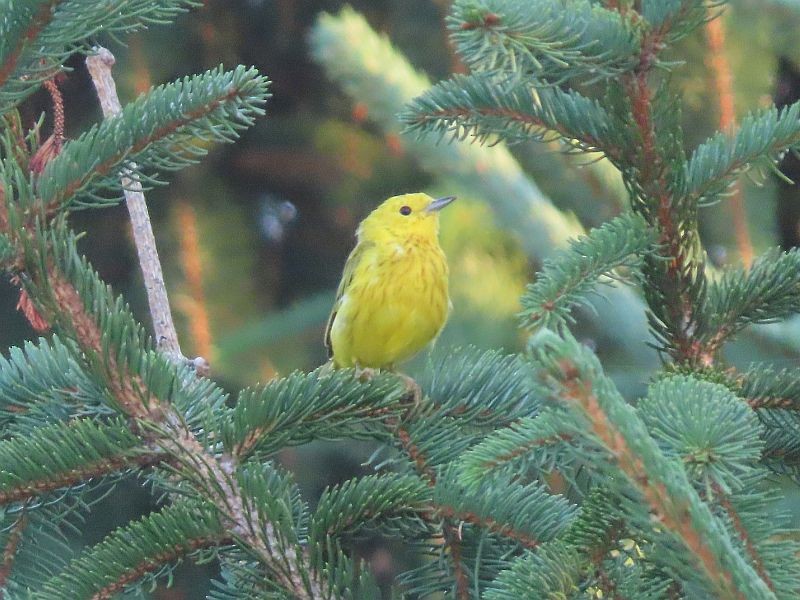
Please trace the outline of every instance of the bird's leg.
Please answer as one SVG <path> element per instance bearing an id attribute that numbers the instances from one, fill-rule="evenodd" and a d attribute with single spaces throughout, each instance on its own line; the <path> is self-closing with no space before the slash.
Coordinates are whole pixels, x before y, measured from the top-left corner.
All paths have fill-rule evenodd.
<path id="1" fill-rule="evenodd" d="M 379 369 L 377 369 L 366 367 L 362 368 L 357 363 L 355 366 L 355 372 L 356 378 L 363 382 L 369 381 L 379 374 Z"/>
<path id="2" fill-rule="evenodd" d="M 405 385 L 406 389 L 412 397 L 414 407 L 418 407 L 420 405 L 422 398 L 422 390 L 417 382 L 411 377 L 402 373 L 397 372 L 396 374 L 402 379 Z"/>

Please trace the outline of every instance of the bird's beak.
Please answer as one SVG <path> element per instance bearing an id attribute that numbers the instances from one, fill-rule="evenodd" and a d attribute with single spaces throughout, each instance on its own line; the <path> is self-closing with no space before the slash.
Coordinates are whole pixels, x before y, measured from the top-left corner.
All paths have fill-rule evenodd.
<path id="1" fill-rule="evenodd" d="M 426 208 L 426 212 L 435 212 L 439 211 L 451 203 L 456 200 L 456 196 L 448 196 L 439 198 L 431 202 Z"/>

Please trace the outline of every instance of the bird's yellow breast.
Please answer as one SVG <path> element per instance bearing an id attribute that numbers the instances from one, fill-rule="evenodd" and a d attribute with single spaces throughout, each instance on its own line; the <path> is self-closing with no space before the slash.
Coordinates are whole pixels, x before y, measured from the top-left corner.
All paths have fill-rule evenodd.
<path id="1" fill-rule="evenodd" d="M 446 260 L 436 240 L 410 238 L 402 243 L 383 245 L 366 254 L 356 267 L 351 283 L 343 293 L 338 310 L 331 325 L 330 337 L 335 365 L 339 367 L 356 366 L 374 368 L 390 367 L 409 358 L 418 352 L 438 335 L 445 323 L 449 312 L 448 275 Z"/>

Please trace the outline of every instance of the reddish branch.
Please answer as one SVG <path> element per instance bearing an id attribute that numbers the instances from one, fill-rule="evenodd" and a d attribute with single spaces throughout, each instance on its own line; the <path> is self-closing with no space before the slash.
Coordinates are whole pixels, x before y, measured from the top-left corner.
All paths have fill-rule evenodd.
<path id="1" fill-rule="evenodd" d="M 444 546 L 449 549 L 451 555 L 456 586 L 456 597 L 460 600 L 469 600 L 470 596 L 468 578 L 462 564 L 461 549 L 461 539 L 457 528 L 451 523 L 446 515 L 442 514 L 443 519 L 442 526 Z M 427 461 L 419 449 L 413 442 L 408 431 L 401 424 L 394 422 L 394 431 L 403 449 L 409 457 L 413 461 L 418 472 L 426 481 L 430 487 L 435 486 L 436 476 L 433 470 L 428 466 Z M 440 512 L 438 507 L 432 505 L 432 512 L 436 513 Z"/>
<path id="2" fill-rule="evenodd" d="M 19 486 L 0 492 L 0 504 L 4 505 L 21 501 L 57 490 L 77 485 L 94 478 L 101 477 L 130 468 L 149 468 L 170 459 L 165 454 L 154 452 L 153 453 L 126 457 L 122 456 L 106 458 L 93 462 L 88 462 L 81 467 L 72 469 L 57 477 L 39 481 L 27 482 Z"/>
<path id="3" fill-rule="evenodd" d="M 674 500 L 662 482 L 651 479 L 640 457 L 632 451 L 622 433 L 611 423 L 600 405 L 590 382 L 582 381 L 579 377 L 580 373 L 576 365 L 568 359 L 563 359 L 560 366 L 564 400 L 577 403 L 588 419 L 592 431 L 609 451 L 613 459 L 632 485 L 640 492 L 659 522 L 678 537 L 702 567 L 706 576 L 718 590 L 725 592 L 725 597 L 747 600 L 733 583 L 731 574 L 721 565 L 713 551 L 693 525 L 688 504 Z"/>
<path id="4" fill-rule="evenodd" d="M 503 454 L 492 460 L 484 462 L 481 466 L 487 469 L 491 469 L 503 464 L 507 463 L 520 456 L 525 454 L 535 448 L 554 444 L 560 441 L 570 441 L 573 437 L 564 433 L 551 436 L 532 439 L 520 445 L 510 452 Z"/>
<path id="5" fill-rule="evenodd" d="M 2 562 L 0 565 L 0 600 L 4 598 L 4 589 L 12 570 L 18 547 L 22 537 L 22 533 L 27 523 L 27 517 L 23 510 L 13 525 L 6 542 L 2 555 Z"/>
<path id="6" fill-rule="evenodd" d="M 631 104 L 634 121 L 641 141 L 641 150 L 638 156 L 639 184 L 649 201 L 655 201 L 657 207 L 655 217 L 659 234 L 659 243 L 663 250 L 667 261 L 665 266 L 653 265 L 652 269 L 663 269 L 665 281 L 656 284 L 665 296 L 666 309 L 669 315 L 669 333 L 672 339 L 674 358 L 681 362 L 710 363 L 714 357 L 691 336 L 695 323 L 695 317 L 692 299 L 686 290 L 691 284 L 692 271 L 696 268 L 686 250 L 686 245 L 693 243 L 693 235 L 687 236 L 676 221 L 678 216 L 667 176 L 668 170 L 658 149 L 652 113 L 652 93 L 648 80 L 649 74 L 661 48 L 665 30 L 655 30 L 644 35 L 642 39 L 639 65 L 634 72 L 624 75 L 624 85 Z"/>
<path id="7" fill-rule="evenodd" d="M 440 515 L 447 518 L 451 518 L 478 526 L 503 536 L 514 540 L 523 546 L 530 549 L 534 549 L 539 546 L 541 542 L 525 533 L 516 530 L 508 525 L 487 517 L 482 517 L 475 513 L 467 511 L 456 511 L 453 507 L 442 505 L 437 505 L 437 510 Z"/>
<path id="8" fill-rule="evenodd" d="M 184 556 L 196 550 L 220 545 L 225 542 L 225 538 L 207 537 L 191 539 L 181 544 L 176 545 L 155 555 L 151 558 L 143 561 L 136 566 L 117 578 L 111 583 L 94 594 L 90 600 L 111 600 L 128 585 L 138 580 L 146 574 L 154 572 L 166 564 L 171 563 Z"/>
<path id="9" fill-rule="evenodd" d="M 579 139 L 580 143 L 589 151 L 600 152 L 612 157 L 616 157 L 616 153 L 613 148 L 608 148 L 601 145 L 601 141 L 585 134 L 579 136 L 558 124 L 549 124 L 532 115 L 506 108 L 470 108 L 465 107 L 459 108 L 443 109 L 429 112 L 424 116 L 415 119 L 415 123 L 423 123 L 429 120 L 442 120 L 455 121 L 471 117 L 476 114 L 485 117 L 500 117 L 520 124 L 525 127 L 534 127 L 556 132 L 563 137 L 571 139 Z"/>
<path id="10" fill-rule="evenodd" d="M 51 0 L 50 2 L 41 6 L 38 12 L 34 15 L 29 24 L 27 29 L 19 39 L 18 43 L 8 55 L 2 65 L 0 65 L 0 86 L 2 86 L 14 72 L 26 45 L 35 40 L 43 29 L 49 24 L 53 17 L 54 13 L 54 8 L 63 0 Z"/>
<path id="11" fill-rule="evenodd" d="M 765 567 L 762 559 L 754 543 L 735 508 L 728 497 L 719 485 L 715 483 L 711 485 L 719 505 L 723 508 L 730 519 L 734 529 L 737 533 L 747 552 L 758 575 L 765 583 L 771 591 L 775 592 L 775 587 Z"/>

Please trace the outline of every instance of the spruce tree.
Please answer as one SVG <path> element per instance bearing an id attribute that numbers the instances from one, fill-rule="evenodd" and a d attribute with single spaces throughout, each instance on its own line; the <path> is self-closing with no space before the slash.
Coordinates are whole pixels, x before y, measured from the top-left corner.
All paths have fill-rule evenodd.
<path id="1" fill-rule="evenodd" d="M 359 538 L 376 533 L 408 543 L 417 553 L 417 565 L 398 579 L 395 589 L 408 597 L 505 598 L 794 598 L 800 588 L 798 533 L 774 507 L 783 492 L 772 473 L 798 478 L 800 384 L 796 373 L 759 364 L 736 372 L 720 356 L 726 342 L 752 325 L 786 318 L 800 309 L 800 254 L 770 251 L 744 269 L 710 270 L 697 228 L 699 210 L 723 198 L 737 175 L 752 167 L 770 168 L 781 153 L 800 145 L 800 105 L 754 112 L 733 132 L 719 133 L 689 153 L 682 142 L 679 96 L 670 87 L 663 51 L 709 18 L 709 4 L 698 0 L 456 0 L 448 21 L 453 42 L 471 71 L 437 84 L 411 103 L 401 116 L 410 132 L 494 141 L 558 138 L 570 152 L 602 153 L 623 175 L 631 210 L 549 255 L 524 297 L 521 324 L 532 331 L 527 352 L 517 355 L 468 348 L 448 350 L 417 379 L 424 396 L 415 404 L 403 380 L 388 372 L 364 381 L 348 370 L 295 373 L 230 397 L 206 375 L 203 361 L 185 359 L 161 316 L 154 315 L 155 341 L 79 254 L 67 218 L 75 210 L 104 208 L 162 181 L 162 175 L 198 161 L 211 142 L 230 142 L 264 112 L 269 82 L 253 69 L 214 70 L 153 89 L 119 111 L 109 104 L 105 121 L 66 141 L 56 76 L 74 51 L 102 60 L 104 53 L 87 42 L 99 34 L 120 35 L 173 17 L 193 2 L 114 0 L 104 12 L 87 0 L 5 0 L 0 6 L 0 264 L 21 290 L 21 307 L 33 325 L 49 333 L 0 359 L 0 487 L 3 557 L 0 580 L 6 598 L 106 598 L 145 591 L 183 560 L 218 561 L 222 572 L 208 598 L 380 598 L 370 570 L 353 557 Z M 624 399 L 591 349 L 576 341 L 569 329 L 576 307 L 611 281 L 637 283 L 643 302 L 630 289 L 614 295 L 645 311 L 662 366 L 642 399 Z M 318 440 L 371 440 L 377 447 L 373 473 L 327 489 L 313 506 L 274 458 L 281 449 Z M 92 516 L 91 490 L 134 474 L 162 500 L 161 507 L 73 556 L 62 537 L 63 525 Z M 52 95 L 55 132 L 42 143 L 42 122 L 26 130 L 19 114 L 20 103 L 43 85 Z M 321 20 L 312 39 L 317 55 L 341 22 L 355 17 L 349 12 Z M 551 211 L 526 231 L 551 230 L 562 218 Z M 514 194 L 497 201 L 512 215 Z M 141 267 L 152 277 L 155 267 L 145 255 Z"/>

